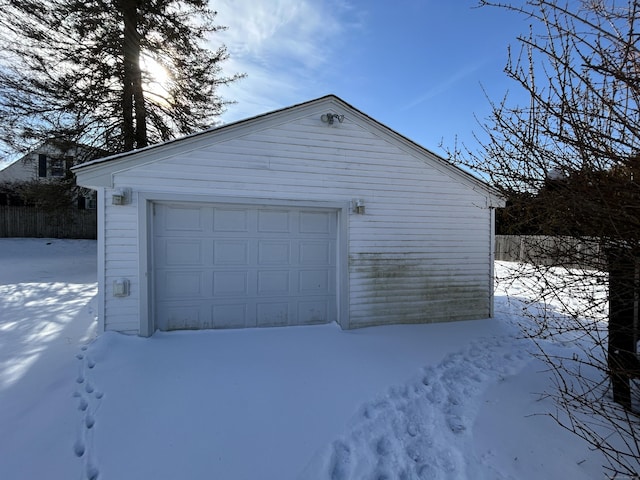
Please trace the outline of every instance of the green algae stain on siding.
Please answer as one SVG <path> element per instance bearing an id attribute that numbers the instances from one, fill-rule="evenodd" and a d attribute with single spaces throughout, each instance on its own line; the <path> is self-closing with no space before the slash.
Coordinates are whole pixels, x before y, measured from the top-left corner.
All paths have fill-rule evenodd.
<path id="1" fill-rule="evenodd" d="M 351 319 L 354 326 L 360 326 L 390 323 L 426 323 L 485 318 L 489 316 L 490 308 L 490 285 L 477 275 L 465 275 L 464 271 L 454 271 L 426 256 L 420 257 L 414 254 L 397 254 L 368 253 L 349 255 L 349 271 L 351 279 Z"/>

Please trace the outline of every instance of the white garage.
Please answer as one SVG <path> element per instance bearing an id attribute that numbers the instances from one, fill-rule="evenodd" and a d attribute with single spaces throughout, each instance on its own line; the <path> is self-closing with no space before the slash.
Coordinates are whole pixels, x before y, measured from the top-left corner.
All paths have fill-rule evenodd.
<path id="1" fill-rule="evenodd" d="M 74 169 L 78 184 L 98 191 L 98 313 L 101 329 L 148 336 L 159 330 L 288 326 L 335 322 L 345 329 L 385 324 L 437 322 L 486 318 L 493 314 L 493 236 L 494 208 L 504 205 L 502 197 L 485 183 L 387 127 L 332 94 L 327 96 L 165 143 L 89 162 Z"/>
<path id="2" fill-rule="evenodd" d="M 231 328 L 312 324 L 336 321 L 336 249 L 337 211 L 324 209 L 263 207 L 239 205 L 176 204 L 156 203 L 153 219 L 153 240 L 154 304 L 158 329 L 163 330 L 205 328 Z"/>

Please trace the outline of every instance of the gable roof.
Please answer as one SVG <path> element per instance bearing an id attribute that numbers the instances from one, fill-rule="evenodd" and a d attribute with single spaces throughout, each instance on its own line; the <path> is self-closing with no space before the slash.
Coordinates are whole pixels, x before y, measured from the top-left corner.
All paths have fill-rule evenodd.
<path id="1" fill-rule="evenodd" d="M 347 117 L 359 118 L 383 136 L 391 140 L 406 151 L 415 156 L 428 158 L 449 175 L 468 185 L 473 189 L 480 191 L 488 197 L 490 206 L 504 206 L 504 200 L 501 194 L 488 184 L 436 154 L 374 119 L 333 94 L 322 97 L 213 128 L 165 142 L 87 162 L 72 168 L 76 176 L 78 185 L 89 187 L 112 187 L 112 177 L 114 173 L 167 158 L 175 154 L 197 149 L 206 144 L 223 142 L 246 134 L 248 130 L 267 128 L 291 120 L 292 116 L 300 116 L 317 111 L 320 106 L 334 111 L 347 112 Z"/>
<path id="2" fill-rule="evenodd" d="M 73 156 L 80 155 L 94 158 L 107 155 L 106 151 L 99 148 L 76 142 L 54 138 L 50 138 L 35 145 L 26 151 L 17 151 L 12 153 L 5 158 L 0 160 L 0 172 L 15 165 L 20 161 L 24 161 L 35 155 L 42 153 L 58 158 L 61 156 Z"/>

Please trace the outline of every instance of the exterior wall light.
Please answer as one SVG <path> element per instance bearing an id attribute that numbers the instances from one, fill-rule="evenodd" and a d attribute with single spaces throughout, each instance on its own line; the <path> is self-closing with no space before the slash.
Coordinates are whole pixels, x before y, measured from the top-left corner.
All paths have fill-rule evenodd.
<path id="1" fill-rule="evenodd" d="M 334 120 L 338 120 L 339 123 L 343 123 L 344 119 L 344 115 L 341 115 L 333 113 L 327 113 L 321 115 L 321 119 L 322 121 L 331 125 L 334 123 Z"/>
<path id="2" fill-rule="evenodd" d="M 113 280 L 113 297 L 126 297 L 130 295 L 130 281 L 127 279 L 122 279 L 118 280 Z"/>
<path id="3" fill-rule="evenodd" d="M 353 202 L 353 212 L 357 214 L 365 214 L 365 205 L 363 200 L 361 199 L 354 199 Z"/>
<path id="4" fill-rule="evenodd" d="M 112 198 L 112 205 L 125 205 L 131 202 L 131 190 L 127 188 L 120 188 L 122 189 L 117 189 L 113 191 Z"/>

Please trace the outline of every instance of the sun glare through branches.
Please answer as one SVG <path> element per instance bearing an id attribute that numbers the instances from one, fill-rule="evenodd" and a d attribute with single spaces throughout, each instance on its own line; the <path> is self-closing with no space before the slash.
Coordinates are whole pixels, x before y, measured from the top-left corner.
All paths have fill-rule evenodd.
<path id="1" fill-rule="evenodd" d="M 154 103 L 164 105 L 168 105 L 170 101 L 171 94 L 170 94 L 173 78 L 169 70 L 159 62 L 148 55 L 143 54 L 141 58 L 141 67 L 143 74 L 143 88 L 145 92 Z"/>

